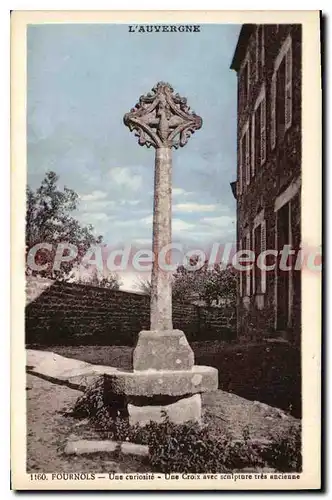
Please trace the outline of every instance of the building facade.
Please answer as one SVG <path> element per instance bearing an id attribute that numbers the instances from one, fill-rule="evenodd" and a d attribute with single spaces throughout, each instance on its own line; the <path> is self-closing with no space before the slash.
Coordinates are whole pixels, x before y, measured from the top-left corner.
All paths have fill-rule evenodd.
<path id="1" fill-rule="evenodd" d="M 300 343 L 301 319 L 301 273 L 297 262 L 301 241 L 301 25 L 242 25 L 231 68 L 237 72 L 238 81 L 237 144 L 238 155 L 236 189 L 232 185 L 237 201 L 237 250 L 249 250 L 255 253 L 256 260 L 249 270 L 239 272 L 237 312 L 238 336 L 240 340 L 249 341 L 272 337 L 281 337 L 293 343 Z M 292 251 L 286 262 L 281 262 L 281 251 L 285 247 Z M 265 268 L 258 264 L 257 257 L 263 253 L 260 263 L 266 264 Z"/>

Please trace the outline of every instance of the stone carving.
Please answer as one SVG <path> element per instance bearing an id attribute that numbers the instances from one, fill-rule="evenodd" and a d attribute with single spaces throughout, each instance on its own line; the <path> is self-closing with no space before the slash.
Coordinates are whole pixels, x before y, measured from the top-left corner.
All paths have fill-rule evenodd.
<path id="1" fill-rule="evenodd" d="M 142 95 L 134 108 L 124 116 L 124 123 L 138 137 L 138 143 L 143 146 L 159 148 L 163 147 L 174 148 L 182 147 L 187 143 L 190 136 L 202 126 L 202 118 L 194 113 L 187 104 L 187 99 L 179 95 L 178 93 L 174 94 L 172 86 L 164 82 L 158 82 L 147 95 Z"/>
<path id="2" fill-rule="evenodd" d="M 184 147 L 191 134 L 202 127 L 202 119 L 189 109 L 186 99 L 174 93 L 171 84 L 160 82 L 145 96 L 141 96 L 138 103 L 124 118 L 125 125 L 138 136 L 140 145 L 155 148 L 155 170 L 153 224 L 153 246 L 154 257 L 151 279 L 150 320 L 150 330 L 141 331 L 133 355 L 133 373 L 121 375 L 117 373 L 113 378 L 105 378 L 106 392 L 112 394 L 121 394 L 125 396 L 130 423 L 144 425 L 151 420 L 158 422 L 162 420 L 164 413 L 175 423 L 182 423 L 190 420 L 199 422 L 201 418 L 201 392 L 217 390 L 218 384 L 218 373 L 215 368 L 194 366 L 194 354 L 183 332 L 172 328 L 172 299 L 171 272 L 162 267 L 159 258 L 161 253 L 172 241 L 171 231 L 172 211 L 172 148 Z"/>

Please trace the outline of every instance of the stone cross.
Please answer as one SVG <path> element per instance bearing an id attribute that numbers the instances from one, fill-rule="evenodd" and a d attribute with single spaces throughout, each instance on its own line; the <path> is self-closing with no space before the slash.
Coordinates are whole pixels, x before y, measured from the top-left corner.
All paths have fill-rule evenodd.
<path id="1" fill-rule="evenodd" d="M 152 331 L 172 331 L 172 305 L 171 272 L 159 267 L 158 258 L 161 250 L 169 248 L 172 240 L 171 228 L 172 214 L 172 148 L 177 148 L 185 146 L 190 136 L 202 126 L 202 118 L 191 111 L 187 103 L 187 99 L 173 93 L 173 89 L 169 83 L 158 82 L 148 94 L 140 97 L 139 101 L 131 111 L 124 116 L 124 124 L 137 135 L 139 145 L 148 147 L 153 146 L 155 150 L 154 208 L 153 215 L 153 242 L 152 246 L 154 258 L 151 281 L 151 298 L 150 327 Z M 166 263 L 170 263 L 170 250 L 166 256 Z"/>
<path id="2" fill-rule="evenodd" d="M 139 145 L 153 146 L 155 151 L 154 211 L 153 216 L 153 247 L 154 259 L 152 273 L 150 329 L 139 332 L 138 341 L 133 353 L 133 372 L 117 372 L 105 377 L 105 394 L 114 397 L 123 397 L 130 425 L 146 425 L 149 421 L 161 422 L 167 416 L 174 424 L 201 420 L 201 393 L 216 390 L 218 386 L 218 371 L 214 368 L 194 365 L 194 354 L 184 333 L 179 330 L 173 330 L 172 319 L 172 305 L 171 272 L 161 266 L 164 260 L 157 262 L 161 251 L 166 251 L 171 243 L 172 155 L 172 148 L 184 147 L 191 135 L 202 126 L 202 119 L 189 109 L 186 99 L 173 93 L 173 89 L 168 83 L 160 82 L 145 96 L 141 96 L 138 103 L 131 111 L 124 116 L 124 123 L 138 138 Z M 167 256 L 170 264 L 170 250 Z"/>

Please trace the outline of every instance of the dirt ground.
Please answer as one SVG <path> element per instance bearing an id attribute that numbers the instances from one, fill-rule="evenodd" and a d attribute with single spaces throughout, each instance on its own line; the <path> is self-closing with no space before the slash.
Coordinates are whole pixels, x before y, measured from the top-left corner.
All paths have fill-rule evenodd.
<path id="1" fill-rule="evenodd" d="M 141 459 L 131 457 L 111 454 L 76 456 L 66 455 L 62 452 L 68 439 L 96 439 L 96 433 L 92 430 L 88 421 L 77 420 L 64 414 L 73 407 L 74 402 L 82 393 L 62 385 L 57 385 L 28 373 L 27 378 L 27 472 L 98 472 L 102 473 L 117 472 L 149 472 L 149 465 Z M 251 440 L 264 440 L 284 431 L 291 426 L 300 426 L 300 421 L 281 411 L 258 402 L 252 402 L 233 394 L 219 390 L 213 393 L 203 395 L 203 413 L 204 421 L 212 420 L 214 432 L 217 436 L 225 433 L 236 439 L 241 439 L 245 428 L 249 431 Z"/>
<path id="2" fill-rule="evenodd" d="M 27 379 L 27 473 L 42 472 L 47 473 L 58 472 L 97 472 L 101 473 L 118 472 L 139 472 L 148 471 L 148 467 L 142 462 L 129 457 L 118 457 L 110 454 L 77 456 L 65 455 L 63 450 L 69 437 L 81 439 L 80 422 L 63 414 L 71 408 L 75 401 L 81 393 L 62 385 L 57 385 L 44 380 L 36 376 L 28 374 Z"/>

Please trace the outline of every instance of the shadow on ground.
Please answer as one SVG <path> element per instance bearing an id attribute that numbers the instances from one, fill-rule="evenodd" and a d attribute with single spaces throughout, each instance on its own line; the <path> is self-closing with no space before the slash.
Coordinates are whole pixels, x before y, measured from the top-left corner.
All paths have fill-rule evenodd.
<path id="1" fill-rule="evenodd" d="M 196 364 L 216 367 L 219 372 L 219 389 L 236 394 L 250 400 L 256 400 L 289 411 L 295 418 L 301 418 L 301 364 L 300 349 L 285 343 L 273 343 L 269 342 L 257 344 L 228 344 L 217 342 L 195 342 L 191 344 L 194 351 Z M 28 348 L 52 351 L 60 355 L 92 363 L 126 369 L 132 369 L 132 347 L 124 346 L 40 346 L 33 345 Z"/>

